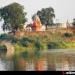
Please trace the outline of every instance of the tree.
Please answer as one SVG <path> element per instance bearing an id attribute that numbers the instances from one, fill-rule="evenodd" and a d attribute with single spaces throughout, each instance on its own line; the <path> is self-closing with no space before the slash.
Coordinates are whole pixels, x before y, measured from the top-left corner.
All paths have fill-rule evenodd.
<path id="1" fill-rule="evenodd" d="M 75 19 L 73 19 L 73 23 L 72 23 L 74 27 L 75 25 Z"/>
<path id="2" fill-rule="evenodd" d="M 24 13 L 24 7 L 17 3 L 13 3 L 9 5 L 2 8 L 0 8 L 0 20 L 2 20 L 3 18 L 4 22 L 2 28 L 4 32 L 5 30 L 8 31 L 6 30 L 11 31 L 15 33 L 18 29 L 24 28 L 23 27 L 24 23 L 26 22 L 26 17 L 25 19 L 26 13 L 25 11 Z"/>
<path id="3" fill-rule="evenodd" d="M 46 30 L 48 25 L 52 25 L 53 23 L 53 18 L 55 18 L 54 9 L 51 7 L 47 8 L 42 8 L 42 10 L 37 12 L 37 16 L 38 15 L 40 19 L 42 24 L 46 25 Z M 34 16 L 34 15 L 33 14 L 33 16 Z"/>

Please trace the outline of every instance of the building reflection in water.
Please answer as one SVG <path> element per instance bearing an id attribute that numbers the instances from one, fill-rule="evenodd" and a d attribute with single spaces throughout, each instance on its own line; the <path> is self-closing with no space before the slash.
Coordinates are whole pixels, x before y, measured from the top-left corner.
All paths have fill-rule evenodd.
<path id="1" fill-rule="evenodd" d="M 19 59 L 21 60 L 18 60 L 16 67 L 17 70 L 26 71 L 44 71 L 48 70 L 48 64 L 46 60 L 45 59 L 41 59 L 34 61 L 32 60 L 26 61 L 23 59 Z"/>
<path id="2" fill-rule="evenodd" d="M 48 70 L 48 64 L 46 59 L 40 59 L 36 61 L 35 66 L 36 71 L 44 71 Z"/>
<path id="3" fill-rule="evenodd" d="M 14 71 L 12 70 L 23 71 L 75 71 L 75 55 L 71 54 L 63 54 L 65 53 L 61 54 L 63 53 L 57 54 L 53 54 L 55 53 L 51 54 L 50 53 L 48 54 L 36 59 L 34 58 L 30 58 L 30 56 L 27 60 L 27 58 L 20 57 L 13 59 L 9 60 L 5 59 L 0 59 L 0 72 L 2 70 L 7 71 L 5 70 L 9 71 L 11 70 Z"/>

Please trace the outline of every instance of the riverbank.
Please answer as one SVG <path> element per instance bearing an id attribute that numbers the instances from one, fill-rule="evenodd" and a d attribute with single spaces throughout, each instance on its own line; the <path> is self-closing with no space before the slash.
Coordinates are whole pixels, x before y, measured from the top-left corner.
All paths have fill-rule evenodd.
<path id="1" fill-rule="evenodd" d="M 40 32 L 20 32 L 22 33 L 18 32 L 17 32 L 15 36 L 11 34 L 4 34 L 0 35 L 0 40 L 2 41 L 7 40 L 5 41 L 10 41 L 12 45 L 13 45 L 15 50 L 15 54 L 19 54 L 23 52 L 31 52 L 46 51 L 50 51 L 52 49 L 58 49 L 56 50 L 60 49 L 58 50 L 63 49 L 68 49 L 66 50 L 71 49 L 75 49 L 75 34 L 69 33 L 61 33 L 63 34 L 57 33 L 53 33 L 50 31 L 44 31 Z"/>

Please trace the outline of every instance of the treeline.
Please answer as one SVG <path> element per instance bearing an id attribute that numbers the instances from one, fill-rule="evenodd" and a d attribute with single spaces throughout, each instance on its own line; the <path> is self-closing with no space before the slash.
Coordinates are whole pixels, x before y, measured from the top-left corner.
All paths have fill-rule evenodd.
<path id="1" fill-rule="evenodd" d="M 3 31 L 10 31 L 14 33 L 19 29 L 19 30 L 23 29 L 23 25 L 24 25 L 26 21 L 27 23 L 27 18 L 26 17 L 27 13 L 28 12 L 24 11 L 24 7 L 21 5 L 17 3 L 13 3 L 9 5 L 4 7 L 0 8 L 0 20 L 4 20 L 4 22 L 2 26 Z M 34 15 L 32 15 L 32 18 L 36 15 L 38 15 L 42 23 L 42 24 L 46 25 L 46 29 L 47 29 L 47 25 L 52 25 L 53 23 L 54 17 L 55 19 L 54 9 L 51 7 L 47 7 L 49 8 L 43 8 L 40 10 L 36 12 L 38 13 L 34 13 Z"/>

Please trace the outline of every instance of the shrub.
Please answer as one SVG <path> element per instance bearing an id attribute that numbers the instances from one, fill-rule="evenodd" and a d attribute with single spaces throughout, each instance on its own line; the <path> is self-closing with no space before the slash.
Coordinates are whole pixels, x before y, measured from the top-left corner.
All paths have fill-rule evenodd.
<path id="1" fill-rule="evenodd" d="M 20 40 L 19 42 L 22 46 L 27 47 L 30 45 L 31 41 L 30 39 L 25 37 L 25 38 L 20 39 Z"/>
<path id="2" fill-rule="evenodd" d="M 37 39 L 36 38 L 35 45 L 36 49 L 39 50 L 41 49 L 42 45 L 41 41 Z"/>
<path id="3" fill-rule="evenodd" d="M 47 50 L 48 49 L 46 44 L 41 41 L 43 40 L 37 39 L 36 40 L 34 43 L 36 45 L 34 45 L 37 50 Z"/>
<path id="4" fill-rule="evenodd" d="M 67 37 L 71 37 L 74 36 L 70 33 L 64 33 L 64 36 Z"/>
<path id="5" fill-rule="evenodd" d="M 18 39 L 17 41 L 17 38 L 11 35 L 7 34 L 1 34 L 0 36 L 0 40 L 4 40 L 11 41 L 11 43 L 17 43 Z"/>
<path id="6" fill-rule="evenodd" d="M 0 45 L 0 52 L 3 53 L 1 52 L 6 52 L 7 50 L 6 46 L 2 45 Z"/>
<path id="7" fill-rule="evenodd" d="M 11 43 L 15 44 L 16 43 L 19 41 L 16 37 L 13 37 L 9 40 L 11 40 Z"/>
<path id="8" fill-rule="evenodd" d="M 10 39 L 8 38 L 10 37 L 6 34 L 1 34 L 0 36 L 0 40 Z"/>
<path id="9" fill-rule="evenodd" d="M 47 47 L 48 45 L 48 49 L 52 49 L 56 47 L 56 43 L 52 42 L 48 43 Z"/>
<path id="10" fill-rule="evenodd" d="M 48 49 L 62 49 L 66 48 L 66 44 L 63 42 L 52 42 L 48 43 L 47 47 L 48 45 Z"/>

